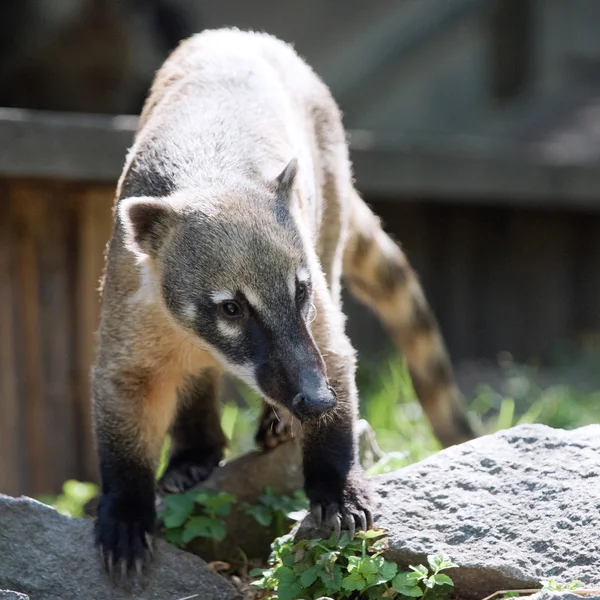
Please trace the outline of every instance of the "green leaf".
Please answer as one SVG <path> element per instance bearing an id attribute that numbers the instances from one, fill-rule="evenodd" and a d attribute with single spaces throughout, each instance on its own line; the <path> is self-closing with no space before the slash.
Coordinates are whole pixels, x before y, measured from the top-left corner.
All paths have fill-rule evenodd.
<path id="1" fill-rule="evenodd" d="M 189 518 L 192 513 L 194 505 L 194 498 L 187 494 L 169 494 L 164 497 L 163 502 L 164 506 L 161 512 L 164 524 L 169 528 L 179 527 Z"/>
<path id="2" fill-rule="evenodd" d="M 365 580 L 359 572 L 355 571 L 350 574 L 342 579 L 342 588 L 349 591 L 359 591 L 365 588 L 366 584 Z"/>
<path id="3" fill-rule="evenodd" d="M 205 537 L 209 538 L 213 536 L 212 529 L 212 524 L 214 520 L 206 516 L 192 516 L 187 522 L 184 529 L 182 537 L 183 542 L 187 543 L 198 537 Z"/>
<path id="4" fill-rule="evenodd" d="M 401 572 L 395 576 L 392 582 L 392 587 L 401 594 L 413 597 L 419 597 L 423 595 L 421 588 L 419 587 L 414 573 Z"/>
<path id="5" fill-rule="evenodd" d="M 349 573 L 351 573 L 355 571 L 360 569 L 361 565 L 361 558 L 357 556 L 349 556 L 348 559 L 348 565 L 347 569 Z"/>
<path id="6" fill-rule="evenodd" d="M 384 563 L 382 557 L 374 557 L 376 558 L 368 557 L 364 558 L 366 559 L 361 560 L 359 568 L 360 573 L 364 576 L 368 575 L 372 575 L 377 574 L 381 565 L 382 564 L 378 564 L 376 559 L 381 558 L 380 563 Z"/>
<path id="7" fill-rule="evenodd" d="M 369 552 L 381 552 L 387 550 L 389 547 L 389 543 L 388 538 L 382 538 L 382 539 L 375 541 L 368 549 Z"/>
<path id="8" fill-rule="evenodd" d="M 291 568 L 285 566 L 281 566 L 276 569 L 273 575 L 280 583 L 285 582 L 294 582 L 298 579 L 295 574 Z"/>
<path id="9" fill-rule="evenodd" d="M 211 535 L 210 536 L 218 541 L 222 541 L 225 537 L 226 533 L 226 524 L 223 520 L 219 519 L 213 519 L 210 526 Z"/>
<path id="10" fill-rule="evenodd" d="M 428 575 L 428 570 L 425 566 L 421 565 L 419 565 L 416 567 L 411 565 L 408 567 L 414 571 L 414 572 L 418 573 L 420 577 L 418 578 L 421 579 L 426 578 Z"/>
<path id="11" fill-rule="evenodd" d="M 278 581 L 277 594 L 279 600 L 297 600 L 298 594 L 302 591 L 302 587 L 293 570 L 285 566 L 281 566 L 273 572 L 273 577 Z"/>
<path id="12" fill-rule="evenodd" d="M 277 588 L 277 596 L 278 600 L 297 600 L 301 597 L 299 595 L 302 591 L 302 587 L 300 583 L 296 581 L 292 582 L 280 582 Z"/>
<path id="13" fill-rule="evenodd" d="M 355 535 L 357 539 L 371 539 L 381 537 L 387 532 L 383 529 L 371 529 L 366 531 L 357 531 Z"/>
<path id="14" fill-rule="evenodd" d="M 336 564 L 333 568 L 331 572 L 322 571 L 319 575 L 320 579 L 325 585 L 328 592 L 339 592 L 342 588 L 343 572 L 341 566 Z"/>
<path id="15" fill-rule="evenodd" d="M 425 586 L 431 589 L 435 586 L 436 583 L 432 575 L 429 577 L 425 578 L 422 580 Z"/>
<path id="16" fill-rule="evenodd" d="M 380 575 L 387 581 L 391 581 L 396 575 L 398 567 L 396 563 L 385 561 L 381 566 L 379 570 Z"/>
<path id="17" fill-rule="evenodd" d="M 423 592 L 420 587 L 416 586 L 412 587 L 397 586 L 393 585 L 394 589 L 400 594 L 405 596 L 414 597 L 419 597 L 423 596 Z"/>
<path id="18" fill-rule="evenodd" d="M 273 514 L 271 510 L 267 507 L 259 505 L 250 506 L 245 509 L 246 514 L 253 516 L 258 523 L 263 526 L 267 527 L 271 525 L 273 520 Z"/>
<path id="19" fill-rule="evenodd" d="M 436 555 L 428 555 L 427 558 L 429 564 L 433 570 L 437 572 L 450 568 L 457 567 L 457 565 L 448 557 L 442 554 L 438 554 Z"/>
<path id="20" fill-rule="evenodd" d="M 445 585 L 454 586 L 452 579 L 448 576 L 444 574 L 437 573 L 432 576 L 432 577 L 437 585 Z"/>
<path id="21" fill-rule="evenodd" d="M 180 547 L 184 545 L 182 537 L 183 532 L 183 528 L 174 528 L 172 529 L 167 529 L 164 534 L 163 537 L 167 542 L 175 546 Z"/>
<path id="22" fill-rule="evenodd" d="M 300 578 L 300 582 L 304 588 L 308 588 L 317 580 L 319 573 L 322 569 L 321 565 L 314 565 L 303 572 Z"/>

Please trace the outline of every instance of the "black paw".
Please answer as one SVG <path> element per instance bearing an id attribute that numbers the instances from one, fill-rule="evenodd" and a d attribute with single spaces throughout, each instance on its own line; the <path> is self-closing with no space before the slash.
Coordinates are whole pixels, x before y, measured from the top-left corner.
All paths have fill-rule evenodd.
<path id="1" fill-rule="evenodd" d="M 306 491 L 310 502 L 310 515 L 317 529 L 334 531 L 338 540 L 342 529 L 348 530 L 352 540 L 357 530 L 366 531 L 373 528 L 372 503 L 371 493 L 368 484 L 361 475 L 354 475 L 347 479 L 341 491 L 332 490 L 325 486 Z"/>
<path id="2" fill-rule="evenodd" d="M 95 524 L 95 538 L 97 547 L 99 547 L 105 569 L 111 577 L 118 575 L 124 580 L 132 571 L 141 576 L 143 567 L 152 557 L 152 538 L 155 528 L 155 512 L 153 500 L 145 505 L 139 499 L 124 499 L 108 494 L 101 496 L 98 506 L 98 514 Z"/>
<path id="3" fill-rule="evenodd" d="M 263 412 L 255 438 L 257 445 L 264 450 L 269 450 L 274 448 L 281 444 L 291 440 L 294 436 L 292 425 L 291 416 L 287 415 L 282 416 L 273 407 L 269 407 Z"/>
<path id="4" fill-rule="evenodd" d="M 189 454 L 184 454 L 174 455 L 170 460 L 165 472 L 158 483 L 159 492 L 166 493 L 180 493 L 185 492 L 200 483 L 206 480 L 218 465 L 221 459 L 221 452 L 216 452 L 210 454 L 195 458 Z"/>

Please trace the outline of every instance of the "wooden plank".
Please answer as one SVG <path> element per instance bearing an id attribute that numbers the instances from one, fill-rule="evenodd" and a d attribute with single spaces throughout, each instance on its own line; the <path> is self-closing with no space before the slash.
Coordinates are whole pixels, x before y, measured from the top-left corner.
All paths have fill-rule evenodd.
<path id="1" fill-rule="evenodd" d="M 11 495 L 21 494 L 23 484 L 22 480 L 21 457 L 19 429 L 19 414 L 20 406 L 18 396 L 17 373 L 15 355 L 14 322 L 13 318 L 14 306 L 14 287 L 12 279 L 14 269 L 12 263 L 14 256 L 11 231 L 12 223 L 10 208 L 10 203 L 6 201 L 8 192 L 6 184 L 2 183 L 0 187 L 0 196 L 3 201 L 2 205 L 3 217 L 0 221 L 0 312 L 3 316 L 3 322 L 0 328 L 0 492 Z"/>
<path id="2" fill-rule="evenodd" d="M 32 495 L 46 493 L 52 489 L 47 467 L 47 454 L 50 441 L 46 439 L 44 392 L 44 370 L 41 343 L 41 326 L 39 299 L 39 267 L 35 244 L 41 228 L 42 202 L 38 196 L 35 186 L 24 183 L 11 183 L 10 195 L 12 207 L 17 216 L 17 236 L 19 304 L 19 323 L 23 339 L 23 350 L 24 354 L 20 373 L 24 395 L 20 400 L 25 412 L 26 459 L 29 466 L 25 488 L 25 493 Z"/>
<path id="3" fill-rule="evenodd" d="M 79 434 L 78 446 L 81 450 L 79 469 L 82 478 L 89 481 L 98 481 L 95 449 L 92 434 L 90 375 L 95 353 L 96 335 L 100 305 L 99 284 L 104 265 L 105 248 L 109 238 L 112 226 L 112 206 L 114 190 L 111 186 L 98 186 L 87 190 L 76 186 L 72 191 L 72 200 L 78 207 L 77 239 L 76 288 L 77 301 L 76 305 L 77 335 L 77 372 L 78 390 L 76 408 L 77 430 Z"/>
<path id="4" fill-rule="evenodd" d="M 39 235 L 36 239 L 36 254 L 39 267 L 39 293 L 41 328 L 41 344 L 44 373 L 44 395 L 46 439 L 53 441 L 47 447 L 47 467 L 51 490 L 59 492 L 64 481 L 77 475 L 77 462 L 74 407 L 76 388 L 72 379 L 71 358 L 74 354 L 73 325 L 73 304 L 75 300 L 70 285 L 74 249 L 69 246 L 69 237 L 73 228 L 71 206 L 64 194 L 65 186 L 55 182 L 54 186 L 38 185 L 35 192 L 40 199 L 40 226 Z"/>

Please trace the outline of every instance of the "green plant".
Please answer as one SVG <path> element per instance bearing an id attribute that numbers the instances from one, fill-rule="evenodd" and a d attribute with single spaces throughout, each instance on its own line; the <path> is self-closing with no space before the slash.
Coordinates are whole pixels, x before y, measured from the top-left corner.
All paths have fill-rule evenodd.
<path id="1" fill-rule="evenodd" d="M 542 591 L 557 592 L 569 591 L 582 588 L 583 586 L 582 582 L 575 580 L 568 583 L 562 583 L 558 581 L 553 577 L 551 577 L 546 581 L 542 583 Z"/>
<path id="2" fill-rule="evenodd" d="M 286 531 L 286 525 L 302 519 L 306 515 L 308 507 L 308 501 L 304 492 L 301 490 L 296 491 L 292 496 L 278 494 L 272 486 L 266 486 L 263 494 L 258 499 L 258 504 L 254 505 L 246 503 L 244 506 L 244 512 L 254 517 L 257 522 L 263 526 L 268 527 L 275 523 L 275 533 L 277 537 L 283 536 Z"/>
<path id="3" fill-rule="evenodd" d="M 199 537 L 210 538 L 216 542 L 224 540 L 226 532 L 226 523 L 221 517 L 228 515 L 237 499 L 234 495 L 223 492 L 191 490 L 185 493 L 166 495 L 163 500 L 163 504 L 159 511 L 159 517 L 164 525 L 163 539 L 181 548 L 194 539 Z"/>
<path id="4" fill-rule="evenodd" d="M 264 598 L 276 598 L 280 600 L 295 600 L 299 598 L 313 600 L 325 595 L 333 595 L 336 599 L 355 598 L 379 598 L 424 597 L 435 587 L 449 589 L 453 584 L 451 579 L 440 571 L 456 566 L 445 556 L 428 556 L 429 568 L 421 565 L 414 567 L 408 572 L 399 572 L 396 564 L 385 560 L 382 554 L 387 547 L 387 541 L 382 530 L 372 530 L 365 532 L 358 532 L 352 541 L 347 533 L 343 531 L 337 543 L 334 534 L 327 540 L 322 539 L 302 540 L 295 543 L 292 535 L 281 536 L 273 542 L 268 569 L 254 569 L 250 575 L 260 577 L 252 584 L 263 590 Z"/>
<path id="5" fill-rule="evenodd" d="M 98 494 L 98 486 L 92 483 L 73 480 L 68 480 L 63 483 L 62 490 L 62 494 L 56 495 L 45 495 L 38 497 L 39 501 L 52 506 L 60 513 L 72 517 L 84 517 L 84 505 Z"/>

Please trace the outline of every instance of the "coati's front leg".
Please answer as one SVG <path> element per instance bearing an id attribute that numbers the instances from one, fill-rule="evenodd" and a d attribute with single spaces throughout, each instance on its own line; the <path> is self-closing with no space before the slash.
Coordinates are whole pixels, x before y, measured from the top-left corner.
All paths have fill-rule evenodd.
<path id="1" fill-rule="evenodd" d="M 207 478 L 222 459 L 227 440 L 221 428 L 218 406 L 218 397 L 220 374 L 209 369 L 200 375 L 189 379 L 178 393 L 178 405 L 175 419 L 171 431 L 171 439 L 170 458 L 166 469 L 158 484 L 161 491 L 173 493 L 186 491 Z"/>
<path id="2" fill-rule="evenodd" d="M 110 574 L 116 567 L 122 573 L 133 567 L 139 572 L 150 548 L 155 526 L 155 473 L 162 444 L 175 407 L 175 396 L 168 393 L 150 371 L 141 368 L 129 369 L 100 363 L 93 370 L 93 385 L 95 433 L 98 450 L 102 485 L 95 524 L 95 538 L 102 554 L 105 565 Z"/>
<path id="3" fill-rule="evenodd" d="M 315 298 L 317 317 L 313 326 L 313 334 L 327 366 L 328 379 L 337 396 L 337 406 L 319 418 L 305 422 L 302 426 L 303 464 L 306 493 L 311 505 L 311 512 L 319 524 L 322 519 L 339 533 L 341 527 L 348 529 L 353 537 L 356 528 L 364 530 L 373 526 L 371 493 L 359 462 L 355 426 L 358 414 L 358 396 L 355 381 L 355 354 L 350 342 L 344 331 L 344 320 L 339 308 L 328 297 Z"/>

